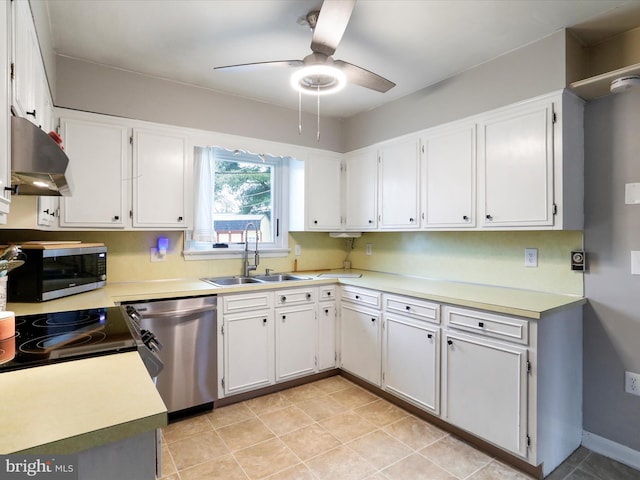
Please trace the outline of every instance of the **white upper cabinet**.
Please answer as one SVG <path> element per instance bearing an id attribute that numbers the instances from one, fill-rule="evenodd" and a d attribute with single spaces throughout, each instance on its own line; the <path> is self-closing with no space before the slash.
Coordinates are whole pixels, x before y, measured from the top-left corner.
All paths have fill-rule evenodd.
<path id="1" fill-rule="evenodd" d="M 427 228 L 466 228 L 475 226 L 476 133 L 476 123 L 457 123 L 451 126 L 429 129 L 423 137 L 422 202 L 422 227 Z"/>
<path id="2" fill-rule="evenodd" d="M 392 230 L 403 229 L 410 229 L 418 227 L 419 191 L 420 178 L 419 174 L 420 160 L 420 137 L 411 137 L 392 141 L 380 147 L 379 154 L 379 228 Z"/>
<path id="3" fill-rule="evenodd" d="M 480 119 L 478 133 L 478 207 L 479 225 L 484 228 L 507 228 L 582 229 L 583 166 L 582 101 L 565 91 L 562 95 L 547 96 L 501 109 Z"/>
<path id="4" fill-rule="evenodd" d="M 290 231 L 333 231 L 342 229 L 342 155 L 329 152 L 321 153 L 311 152 L 306 160 L 292 159 L 289 168 L 290 174 L 289 183 Z"/>
<path id="5" fill-rule="evenodd" d="M 486 226 L 553 225 L 553 102 L 543 101 L 512 108 L 482 120 L 480 124 L 480 172 L 479 181 L 481 226 Z"/>
<path id="6" fill-rule="evenodd" d="M 371 230 L 377 228 L 377 195 L 378 173 L 377 152 L 374 148 L 349 154 L 345 157 L 345 214 L 346 228 L 350 230 Z"/>
<path id="7" fill-rule="evenodd" d="M 187 137 L 178 133 L 134 128 L 133 133 L 133 227 L 184 228 L 185 224 L 185 172 L 187 152 Z"/>
<path id="8" fill-rule="evenodd" d="M 0 5 L 0 110 L 2 113 L 0 116 L 0 223 L 6 223 L 6 215 L 9 211 L 11 199 L 10 192 L 4 189 L 10 186 L 11 145 L 10 114 L 10 87 L 9 83 L 10 75 L 10 38 L 11 29 L 10 14 L 11 2 L 3 2 Z"/>
<path id="9" fill-rule="evenodd" d="M 16 110 L 18 115 L 26 118 L 35 123 L 37 113 L 35 105 L 36 101 L 35 92 L 36 59 L 39 59 L 39 50 L 28 0 L 17 0 L 12 2 L 13 8 L 13 74 L 12 103 Z"/>
<path id="10" fill-rule="evenodd" d="M 61 203 L 60 227 L 125 228 L 127 221 L 127 189 L 130 185 L 128 171 L 128 148 L 129 144 L 128 129 L 122 125 L 83 120 L 61 118 L 61 134 L 65 144 L 65 150 L 69 158 L 69 168 L 71 179 L 72 196 L 63 198 Z"/>

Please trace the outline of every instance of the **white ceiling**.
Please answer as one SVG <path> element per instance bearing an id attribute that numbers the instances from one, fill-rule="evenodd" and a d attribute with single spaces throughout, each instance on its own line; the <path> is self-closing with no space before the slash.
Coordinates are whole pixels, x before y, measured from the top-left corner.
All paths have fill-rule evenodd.
<path id="1" fill-rule="evenodd" d="M 46 2 L 53 46 L 58 54 L 194 85 L 297 110 L 298 96 L 288 84 L 292 68 L 271 68 L 239 72 L 213 71 L 214 66 L 276 60 L 301 59 L 310 53 L 312 30 L 296 21 L 321 5 L 321 0 L 30 0 Z M 322 97 L 322 115 L 348 117 L 394 100 L 551 34 L 562 28 L 583 24 L 591 25 L 595 19 L 631 16 L 624 12 L 640 10 L 639 0 L 358 0 L 345 33 L 333 57 L 361 66 L 393 81 L 398 85 L 384 94 L 353 85 L 333 96 Z M 304 110 L 315 111 L 315 98 L 304 96 Z M 589 29 L 591 41 L 612 31 Z"/>

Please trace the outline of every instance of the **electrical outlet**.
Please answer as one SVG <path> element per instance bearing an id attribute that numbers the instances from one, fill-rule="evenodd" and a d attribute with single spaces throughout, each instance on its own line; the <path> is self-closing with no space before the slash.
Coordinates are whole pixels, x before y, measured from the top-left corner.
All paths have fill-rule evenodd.
<path id="1" fill-rule="evenodd" d="M 633 395 L 640 396 L 640 374 L 626 371 L 625 374 L 625 392 Z"/>
<path id="2" fill-rule="evenodd" d="M 294 248 L 294 252 L 296 256 L 300 256 L 301 254 L 301 246 L 298 244 L 296 244 Z"/>
<path id="3" fill-rule="evenodd" d="M 525 261 L 524 263 L 525 267 L 537 267 L 538 265 L 538 252 L 537 248 L 525 248 Z"/>
<path id="4" fill-rule="evenodd" d="M 366 246 L 365 255 L 370 256 L 372 255 L 372 245 L 371 243 L 367 243 Z"/>
<path id="5" fill-rule="evenodd" d="M 166 261 L 166 255 L 161 255 L 158 253 L 158 249 L 156 247 L 152 247 L 150 250 L 150 261 L 153 262 L 162 262 Z"/>

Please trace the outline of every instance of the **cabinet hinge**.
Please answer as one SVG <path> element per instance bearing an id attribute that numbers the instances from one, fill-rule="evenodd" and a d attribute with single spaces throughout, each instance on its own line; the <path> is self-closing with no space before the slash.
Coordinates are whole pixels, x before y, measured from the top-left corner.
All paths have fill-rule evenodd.
<path id="1" fill-rule="evenodd" d="M 531 445 L 531 439 L 529 435 L 526 435 L 526 443 L 527 447 L 530 447 Z"/>
<path id="2" fill-rule="evenodd" d="M 382 380 L 384 383 L 385 377 L 385 372 L 382 372 Z"/>
<path id="3" fill-rule="evenodd" d="M 133 218 L 133 212 L 131 209 L 129 212 L 129 217 L 132 218 Z"/>
<path id="4" fill-rule="evenodd" d="M 553 204 L 553 210 L 552 208 L 553 215 L 557 215 L 557 205 L 555 204 Z"/>
<path id="5" fill-rule="evenodd" d="M 338 354 L 336 351 L 334 354 L 334 360 L 337 364 L 338 358 Z"/>
<path id="6" fill-rule="evenodd" d="M 317 356 L 314 356 L 314 366 L 317 367 L 318 365 Z"/>
<path id="7" fill-rule="evenodd" d="M 421 146 L 421 150 L 424 155 L 425 152 L 425 148 L 424 144 L 422 145 Z"/>
<path id="8" fill-rule="evenodd" d="M 557 121 L 557 115 L 554 111 L 552 114 L 552 123 L 554 123 L 554 125 Z"/>
<path id="9" fill-rule="evenodd" d="M 15 64 L 12 62 L 10 65 L 10 79 L 13 80 L 14 80 L 15 76 Z"/>
<path id="10" fill-rule="evenodd" d="M 221 334 L 224 335 L 224 325 L 222 325 L 221 328 Z"/>
<path id="11" fill-rule="evenodd" d="M 221 385 L 224 390 L 225 387 L 225 381 L 224 376 L 221 380 Z"/>
<path id="12" fill-rule="evenodd" d="M 130 141 L 130 144 L 133 145 L 133 136 L 130 136 L 130 140 L 129 138 Z"/>
<path id="13" fill-rule="evenodd" d="M 526 363 L 526 369 L 527 373 L 531 373 L 531 363 L 532 362 L 528 361 Z"/>

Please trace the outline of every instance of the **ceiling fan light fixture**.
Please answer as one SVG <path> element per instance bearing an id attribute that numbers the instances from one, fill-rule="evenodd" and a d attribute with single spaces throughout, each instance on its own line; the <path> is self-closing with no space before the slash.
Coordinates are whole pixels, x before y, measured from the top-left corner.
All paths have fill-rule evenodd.
<path id="1" fill-rule="evenodd" d="M 291 77 L 291 86 L 297 91 L 305 94 L 314 95 L 325 95 L 335 93 L 343 89 L 346 84 L 346 75 L 338 68 L 331 65 L 308 65 L 293 73 Z"/>

